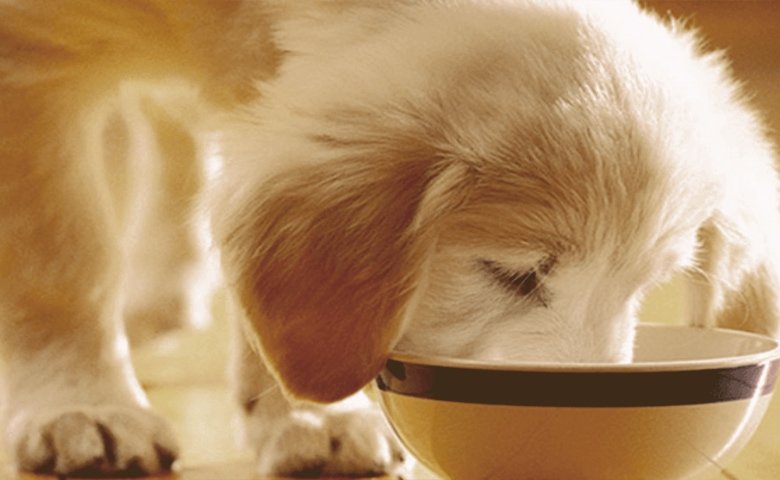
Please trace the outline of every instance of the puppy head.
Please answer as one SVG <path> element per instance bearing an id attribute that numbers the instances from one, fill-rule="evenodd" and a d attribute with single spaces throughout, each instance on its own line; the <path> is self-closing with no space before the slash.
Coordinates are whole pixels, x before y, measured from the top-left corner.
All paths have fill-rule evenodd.
<path id="1" fill-rule="evenodd" d="M 626 361 L 631 358 L 635 311 L 646 289 L 678 269 L 707 272 L 723 261 L 706 261 L 716 243 L 706 239 L 707 225 L 734 226 L 746 217 L 754 232 L 763 232 L 759 216 L 727 208 L 748 178 L 767 177 L 760 190 L 774 199 L 766 152 L 751 160 L 747 178 L 735 165 L 732 145 L 757 143 L 755 127 L 739 116 L 725 79 L 707 60 L 697 61 L 690 45 L 674 41 L 664 28 L 633 10 L 628 12 L 632 33 L 624 36 L 626 18 L 590 18 L 574 8 L 463 6 L 450 10 L 441 5 L 419 6 L 420 11 L 394 17 L 374 42 L 337 55 L 292 57 L 277 82 L 268 87 L 257 117 L 240 132 L 245 151 L 263 152 L 261 162 L 273 170 L 258 177 L 254 160 L 225 183 L 227 207 L 215 209 L 214 222 L 227 274 L 237 290 L 264 355 L 290 394 L 326 402 L 351 394 L 373 378 L 394 345 L 427 353 L 502 360 L 579 361 Z M 723 292 L 740 292 L 745 282 L 722 283 L 701 295 L 717 317 L 723 311 Z M 725 127 L 736 118 L 747 126 L 735 134 Z M 650 47 L 625 41 L 651 37 Z M 741 255 L 716 255 L 746 265 Z M 257 123 L 265 124 L 265 134 L 257 134 Z M 730 245 L 729 234 L 716 237 Z"/>

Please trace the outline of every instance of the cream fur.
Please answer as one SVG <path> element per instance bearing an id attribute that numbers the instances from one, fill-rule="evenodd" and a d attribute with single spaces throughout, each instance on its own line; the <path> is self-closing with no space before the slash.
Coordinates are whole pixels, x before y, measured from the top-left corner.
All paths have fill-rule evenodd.
<path id="1" fill-rule="evenodd" d="M 164 424 L 148 412 L 128 360 L 122 317 L 131 336 L 145 337 L 150 330 L 173 327 L 203 310 L 205 250 L 192 221 L 196 193 L 207 183 L 203 152 L 219 151 L 225 164 L 204 200 L 228 285 L 236 294 L 249 331 L 271 371 L 241 343 L 237 392 L 262 471 L 273 473 L 319 472 L 355 474 L 393 469 L 400 459 L 393 438 L 373 419 L 344 432 L 333 410 L 292 405 L 282 391 L 312 400 L 332 401 L 353 393 L 373 378 L 392 348 L 491 360 L 629 362 L 636 310 L 648 288 L 680 270 L 689 273 L 694 301 L 690 321 L 700 326 L 727 326 L 779 335 L 780 223 L 773 149 L 719 56 L 700 52 L 695 36 L 645 13 L 631 3 L 515 0 L 234 2 L 194 0 L 183 6 L 166 1 L 8 0 L 0 3 L 0 345 L 8 386 L 6 433 L 22 469 L 57 472 L 155 471 L 167 468 L 177 448 Z M 96 432 L 108 432 L 119 452 L 108 452 Z"/>

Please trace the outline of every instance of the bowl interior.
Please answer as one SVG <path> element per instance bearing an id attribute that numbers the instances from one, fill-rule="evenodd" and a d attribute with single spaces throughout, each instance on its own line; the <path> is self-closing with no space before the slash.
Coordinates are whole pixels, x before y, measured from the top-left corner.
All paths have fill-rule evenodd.
<path id="1" fill-rule="evenodd" d="M 745 332 L 721 329 L 712 329 L 652 324 L 641 324 L 638 330 L 634 354 L 634 363 L 718 361 L 722 362 L 737 361 L 742 358 L 770 353 L 778 349 L 778 342 L 770 338 Z"/>
<path id="2" fill-rule="evenodd" d="M 780 342 L 769 337 L 735 330 L 702 328 L 661 324 L 643 323 L 638 326 L 633 361 L 626 364 L 594 363 L 569 363 L 537 362 L 531 363 L 489 362 L 429 355 L 402 351 L 393 352 L 390 358 L 412 364 L 495 370 L 560 371 L 635 371 L 694 370 L 732 367 L 755 364 L 780 357 Z"/>

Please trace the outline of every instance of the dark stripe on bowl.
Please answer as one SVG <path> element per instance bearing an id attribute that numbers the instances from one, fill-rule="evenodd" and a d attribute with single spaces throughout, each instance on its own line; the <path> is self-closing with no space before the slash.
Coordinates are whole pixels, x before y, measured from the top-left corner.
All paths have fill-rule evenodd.
<path id="1" fill-rule="evenodd" d="M 769 361 L 754 365 L 726 368 L 690 371 L 621 372 L 532 372 L 496 370 L 481 370 L 466 368 L 410 364 L 389 359 L 376 381 L 380 390 L 416 397 L 469 403 L 532 406 L 612 407 L 661 406 L 701 404 L 745 399 L 771 393 L 776 382 L 780 360 Z"/>

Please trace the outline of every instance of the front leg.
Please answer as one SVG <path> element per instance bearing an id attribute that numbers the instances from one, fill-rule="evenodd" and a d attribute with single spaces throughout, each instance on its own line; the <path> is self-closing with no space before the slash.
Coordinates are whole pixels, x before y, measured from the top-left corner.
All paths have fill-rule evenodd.
<path id="1" fill-rule="evenodd" d="M 0 350 L 6 386 L 6 439 L 17 465 L 21 470 L 66 475 L 77 473 L 96 475 L 114 475 L 118 473 L 152 473 L 169 469 L 178 450 L 167 425 L 148 410 L 146 399 L 134 376 L 121 326 L 120 309 L 121 263 L 112 225 L 105 206 L 95 201 L 97 186 L 70 171 L 43 177 L 24 175 L 6 178 L 0 193 L 1 216 L 0 259 L 3 273 L 0 277 Z M 68 152 L 64 149 L 51 161 L 68 162 Z M 5 158 L 6 166 L 15 159 Z M 70 166 L 77 171 L 83 167 Z"/>
<path id="2" fill-rule="evenodd" d="M 0 181 L 0 362 L 4 371 L 6 417 L 0 426 L 13 460 L 21 470 L 65 475 L 76 474 L 103 475 L 153 473 L 169 469 L 178 449 L 167 425 L 148 409 L 146 399 L 133 374 L 121 326 L 121 289 L 124 269 L 117 212 L 106 183 L 107 166 L 94 139 L 100 132 L 97 99 L 108 96 L 109 75 L 89 62 L 100 58 L 90 52 L 78 52 L 77 45 L 108 45 L 104 42 L 75 41 L 72 50 L 67 42 L 88 30 L 72 32 L 66 28 L 85 24 L 77 19 L 64 19 L 72 2 L 61 2 L 62 11 L 51 9 L 51 2 L 0 2 Z"/>
<path id="3" fill-rule="evenodd" d="M 251 349 L 240 332 L 236 327 L 233 366 L 235 396 L 241 410 L 244 439 L 256 453 L 259 474 L 285 476 L 372 476 L 398 473 L 404 462 L 404 453 L 376 405 L 360 394 L 341 403 L 332 405 L 321 405 L 291 401 L 283 392 L 257 353 Z"/>

